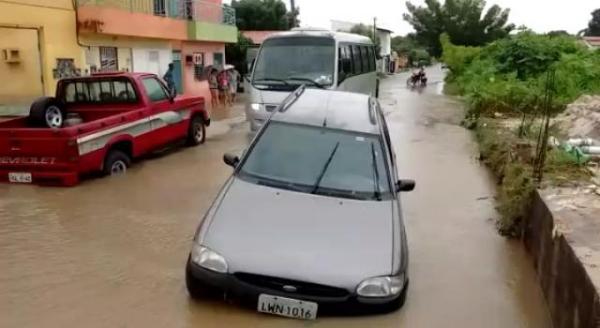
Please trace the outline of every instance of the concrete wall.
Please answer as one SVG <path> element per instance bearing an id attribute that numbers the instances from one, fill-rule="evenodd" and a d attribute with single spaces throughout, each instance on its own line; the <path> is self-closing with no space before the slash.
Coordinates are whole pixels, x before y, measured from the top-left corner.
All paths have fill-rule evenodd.
<path id="1" fill-rule="evenodd" d="M 391 55 L 391 35 L 388 31 L 377 30 L 377 36 L 379 41 L 380 47 L 380 52 L 381 56 L 387 56 Z"/>
<path id="2" fill-rule="evenodd" d="M 555 328 L 580 327 L 600 327 L 600 304 L 598 292 L 598 266 L 597 245 L 600 238 L 600 225 L 596 222 L 600 217 L 574 215 L 572 211 L 551 210 L 553 203 L 542 193 L 536 192 L 527 223 L 525 228 L 524 241 L 526 247 L 534 259 L 534 265 L 551 313 Z"/>
<path id="3" fill-rule="evenodd" d="M 171 48 L 132 48 L 133 68 L 133 72 L 144 72 L 156 74 L 161 77 L 165 74 L 168 68 L 168 64 L 172 62 L 172 52 Z"/>
<path id="4" fill-rule="evenodd" d="M 171 43 L 168 41 L 144 38 L 137 38 L 124 36 L 86 35 L 81 38 L 82 43 L 89 47 L 82 50 L 86 59 L 84 68 L 89 70 L 92 64 L 100 67 L 98 47 L 102 46 L 118 48 L 118 62 L 119 70 L 126 70 L 136 72 L 148 72 L 157 74 L 162 77 L 168 68 L 168 64 L 172 61 L 172 52 Z M 150 51 L 158 51 L 160 60 L 156 63 L 150 61 L 149 54 Z"/>
<path id="5" fill-rule="evenodd" d="M 43 95 L 43 90 L 41 66 L 41 55 L 38 46 L 38 29 L 0 27 L 0 77 L 3 81 L 0 90 L 0 104 L 29 104 L 34 99 Z M 11 52 L 18 52 L 18 61 L 10 62 L 5 60 L 2 51 Z"/>
<path id="6" fill-rule="evenodd" d="M 75 68 L 80 68 L 83 60 L 82 52 L 77 44 L 75 14 L 71 0 L 20 0 L 4 2 L 0 0 L 0 27 L 28 27 L 38 30 L 41 58 L 42 73 L 44 80 L 44 93 L 50 95 L 54 94 L 56 81 L 52 70 L 57 68 L 57 58 L 73 59 Z M 26 89 L 37 88 L 36 82 L 32 82 Z M 23 41 L 29 45 L 31 39 Z"/>

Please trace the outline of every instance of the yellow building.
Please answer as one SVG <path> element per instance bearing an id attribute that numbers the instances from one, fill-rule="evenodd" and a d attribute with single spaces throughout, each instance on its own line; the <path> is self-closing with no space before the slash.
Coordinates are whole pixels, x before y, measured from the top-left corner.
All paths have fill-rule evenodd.
<path id="1" fill-rule="evenodd" d="M 59 78 L 71 75 L 78 74 L 83 61 L 81 49 L 78 44 L 76 29 L 76 17 L 73 0 L 0 0 L 0 82 L 0 116 L 3 108 L 12 107 L 28 105 L 32 99 L 42 95 L 54 95 L 56 82 Z"/>

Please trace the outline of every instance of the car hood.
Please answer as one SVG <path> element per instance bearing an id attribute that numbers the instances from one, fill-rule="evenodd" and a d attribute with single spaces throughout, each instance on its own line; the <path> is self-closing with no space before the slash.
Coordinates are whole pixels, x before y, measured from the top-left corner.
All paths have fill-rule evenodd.
<path id="1" fill-rule="evenodd" d="M 364 278 L 390 274 L 392 270 L 393 226 L 391 201 L 365 201 L 335 198 L 267 187 L 250 183 L 234 177 L 229 187 L 204 234 L 201 243 L 224 256 L 228 263 L 230 273 L 242 272 L 266 275 L 345 288 L 352 291 Z"/>
<path id="2" fill-rule="evenodd" d="M 259 94 L 260 98 L 258 103 L 267 104 L 272 104 L 277 105 L 281 103 L 291 92 L 292 91 L 280 91 L 266 90 L 262 90 Z"/>

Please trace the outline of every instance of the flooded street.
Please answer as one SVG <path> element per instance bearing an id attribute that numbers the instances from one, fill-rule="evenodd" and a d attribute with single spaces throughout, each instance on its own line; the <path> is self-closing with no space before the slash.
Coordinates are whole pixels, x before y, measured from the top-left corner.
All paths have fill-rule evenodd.
<path id="1" fill-rule="evenodd" d="M 403 198 L 410 252 L 410 287 L 406 304 L 401 310 L 387 315 L 355 317 L 323 317 L 312 323 L 259 314 L 250 309 L 217 301 L 192 302 L 188 297 L 184 281 L 184 266 L 197 224 L 232 170 L 221 161 L 224 152 L 242 150 L 249 141 L 247 124 L 236 124 L 226 133 L 211 136 L 205 145 L 194 148 L 184 148 L 137 163 L 124 177 L 86 180 L 76 188 L 54 188 L 0 184 L 0 327 L 304 327 L 551 327 L 548 313 L 530 260 L 519 241 L 507 241 L 495 232 L 494 185 L 486 170 L 476 159 L 476 146 L 469 132 L 459 126 L 461 112 L 459 102 L 440 94 L 442 72 L 434 68 L 429 73 L 431 84 L 424 90 L 411 90 L 406 87 L 406 73 L 382 80 L 381 103 L 387 116 L 398 161 L 400 177 L 416 179 L 417 189 Z"/>

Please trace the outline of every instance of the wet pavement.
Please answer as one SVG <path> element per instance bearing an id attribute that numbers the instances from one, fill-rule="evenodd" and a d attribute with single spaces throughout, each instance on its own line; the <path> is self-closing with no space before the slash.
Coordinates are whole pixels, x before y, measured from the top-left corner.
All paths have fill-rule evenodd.
<path id="1" fill-rule="evenodd" d="M 405 86 L 406 74 L 389 77 L 382 82 L 381 102 L 388 119 L 402 177 L 417 179 L 417 189 L 403 198 L 410 252 L 410 288 L 406 305 L 400 311 L 385 315 L 354 317 L 325 317 L 311 323 L 258 314 L 249 309 L 219 301 L 192 302 L 187 295 L 184 282 L 184 265 L 197 224 L 231 171 L 221 160 L 224 151 L 241 151 L 248 142 L 247 125 L 234 120 L 229 128 L 220 128 L 221 134 L 211 136 L 204 146 L 180 149 L 137 163 L 124 177 L 87 180 L 78 187 L 66 189 L 8 185 L 0 185 L 0 327 L 278 327 L 282 326 L 359 327 L 551 327 L 549 316 L 530 260 L 519 242 L 506 240 L 496 234 L 493 221 L 496 216 L 493 206 L 494 184 L 486 170 L 475 159 L 476 147 L 469 132 L 460 127 L 460 104 L 453 99 L 440 95 L 442 74 L 436 69 L 429 71 L 431 84 L 423 90 L 410 90 Z"/>

